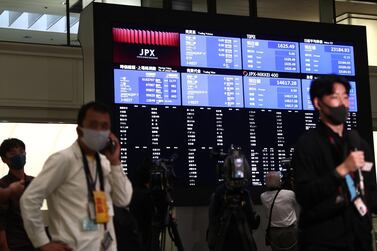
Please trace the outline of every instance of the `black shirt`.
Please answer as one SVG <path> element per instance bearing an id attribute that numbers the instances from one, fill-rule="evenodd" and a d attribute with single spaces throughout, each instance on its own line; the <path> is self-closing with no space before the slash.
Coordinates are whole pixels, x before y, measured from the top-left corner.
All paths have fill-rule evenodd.
<path id="1" fill-rule="evenodd" d="M 349 250 L 366 251 L 372 250 L 370 229 L 371 231 L 370 211 L 375 212 L 376 204 L 373 198 L 377 197 L 375 186 L 374 170 L 368 174 L 364 172 L 366 196 L 363 199 L 369 208 L 369 212 L 365 217 L 361 217 L 349 197 L 348 189 L 344 178 L 340 177 L 336 172 L 336 167 L 343 162 L 351 150 L 349 144 L 347 144 L 347 133 L 345 130 L 342 137 L 335 133 L 323 123 L 319 123 L 317 128 L 313 129 L 301 136 L 296 145 L 292 165 L 295 174 L 295 190 L 297 200 L 301 207 L 301 211 L 299 219 L 299 242 L 303 245 L 321 245 L 329 247 L 346 248 Z M 364 151 L 366 161 L 373 161 L 372 153 L 364 140 L 361 140 L 360 150 Z M 358 183 L 358 174 L 351 174 L 356 184 Z"/>
<path id="2" fill-rule="evenodd" d="M 5 203 L 0 206 L 0 230 L 5 230 L 8 247 L 10 251 L 34 251 L 33 246 L 27 235 L 23 225 L 19 203 L 19 197 L 17 198 L 11 198 Z M 0 187 L 3 188 L 8 187 L 12 183 L 20 180 L 9 172 L 8 174 L 0 179 Z M 25 189 L 29 185 L 33 178 L 34 177 L 25 175 Z"/>

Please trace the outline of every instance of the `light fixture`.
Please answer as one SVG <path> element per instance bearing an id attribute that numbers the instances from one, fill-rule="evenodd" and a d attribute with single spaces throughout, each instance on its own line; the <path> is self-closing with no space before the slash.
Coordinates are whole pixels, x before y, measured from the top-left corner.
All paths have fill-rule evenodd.
<path id="1" fill-rule="evenodd" d="M 377 1 L 366 1 L 350 0 L 334 0 L 337 2 L 345 2 L 350 3 L 361 4 L 376 5 L 377 5 Z"/>

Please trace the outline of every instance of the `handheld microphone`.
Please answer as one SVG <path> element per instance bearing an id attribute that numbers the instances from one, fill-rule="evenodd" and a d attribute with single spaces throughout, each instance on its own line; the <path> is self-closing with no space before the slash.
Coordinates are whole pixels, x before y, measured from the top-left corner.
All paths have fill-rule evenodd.
<path id="1" fill-rule="evenodd" d="M 348 136 L 348 141 L 351 147 L 352 151 L 358 151 L 360 148 L 360 137 L 357 131 L 355 130 L 351 130 Z M 362 197 L 363 196 L 365 195 L 364 180 L 364 178 L 360 167 L 358 168 L 359 182 L 359 186 Z"/>

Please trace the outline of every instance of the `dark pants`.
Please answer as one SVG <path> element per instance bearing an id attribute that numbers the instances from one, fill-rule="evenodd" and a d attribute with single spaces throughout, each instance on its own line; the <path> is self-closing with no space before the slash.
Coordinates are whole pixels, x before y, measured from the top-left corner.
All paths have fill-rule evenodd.
<path id="1" fill-rule="evenodd" d="M 291 225 L 293 226 L 285 227 L 271 227 L 270 230 L 270 239 L 272 251 L 296 251 L 298 250 L 297 239 L 297 229 L 296 225 Z"/>

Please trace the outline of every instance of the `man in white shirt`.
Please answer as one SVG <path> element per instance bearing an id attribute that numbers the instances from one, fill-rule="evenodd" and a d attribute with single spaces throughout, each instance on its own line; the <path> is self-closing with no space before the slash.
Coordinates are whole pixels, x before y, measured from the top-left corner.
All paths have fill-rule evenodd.
<path id="1" fill-rule="evenodd" d="M 297 230 L 296 223 L 297 219 L 296 214 L 297 203 L 295 198 L 295 194 L 292 190 L 281 189 L 281 185 L 280 172 L 269 172 L 266 176 L 266 186 L 268 190 L 261 194 L 260 198 L 265 210 L 268 220 L 271 216 L 270 231 L 270 242 L 273 251 L 282 250 L 288 250 L 290 251 L 297 250 Z M 270 217 L 271 207 L 273 202 L 272 212 Z M 275 199 L 273 204 L 274 197 Z"/>
<path id="2" fill-rule="evenodd" d="M 106 106 L 95 102 L 91 102 L 82 106 L 78 115 L 77 126 L 78 139 L 68 148 L 54 154 L 49 157 L 40 173 L 32 182 L 21 198 L 21 208 L 24 225 L 28 235 L 34 246 L 42 251 L 98 251 L 102 250 L 113 251 L 117 250 L 112 218 L 113 214 L 112 204 L 122 207 L 129 205 L 132 193 L 132 185 L 123 171 L 120 160 L 120 147 L 119 142 L 115 135 L 110 132 L 111 125 L 110 118 L 110 113 Z M 50 240 L 46 233 L 40 209 L 45 198 L 47 199 Z M 112 142 L 112 149 L 105 150 L 104 155 L 98 152 L 104 149 L 108 142 Z"/>

